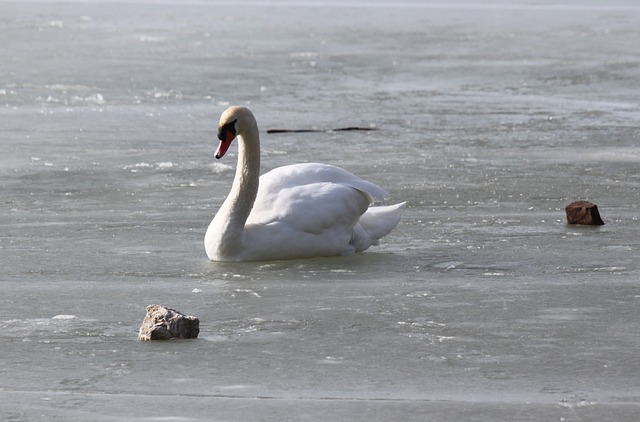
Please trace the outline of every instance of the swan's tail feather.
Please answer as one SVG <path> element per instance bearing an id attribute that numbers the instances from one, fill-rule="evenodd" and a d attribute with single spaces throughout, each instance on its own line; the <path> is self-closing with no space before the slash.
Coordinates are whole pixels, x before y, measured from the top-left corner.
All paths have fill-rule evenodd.
<path id="1" fill-rule="evenodd" d="M 370 207 L 361 217 L 359 221 L 365 232 L 370 236 L 372 245 L 378 245 L 379 239 L 387 235 L 396 227 L 400 220 L 402 210 L 403 210 L 406 205 L 406 201 L 401 203 L 389 206 L 380 206 Z"/>

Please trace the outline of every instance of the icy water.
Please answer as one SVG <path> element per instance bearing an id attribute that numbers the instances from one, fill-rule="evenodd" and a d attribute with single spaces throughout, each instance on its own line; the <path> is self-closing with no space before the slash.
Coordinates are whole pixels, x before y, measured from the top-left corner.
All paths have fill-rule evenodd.
<path id="1" fill-rule="evenodd" d="M 640 417 L 640 265 L 639 261 L 640 147 L 640 6 L 634 1 L 421 2 L 170 1 L 0 2 L 0 420 L 128 421 L 133 420 L 300 420 L 637 421 Z M 229 190 L 235 164 L 235 147 L 218 163 L 213 158 L 217 117 L 230 103 L 250 106 L 262 128 L 263 170 L 290 163 L 316 161 L 339 165 L 388 189 L 394 200 L 409 202 L 401 223 L 378 247 L 354 257 L 274 262 L 226 264 L 208 262 L 202 244 L 206 227 Z M 201 319 L 201 336 L 194 341 L 139 342 L 136 336 L 148 303 L 171 306 Z M 607 225 L 600 227 L 566 226 L 563 206 L 579 198 L 596 202 Z M 268 135 L 267 128 L 329 129 L 347 126 L 373 127 L 375 131 Z"/>

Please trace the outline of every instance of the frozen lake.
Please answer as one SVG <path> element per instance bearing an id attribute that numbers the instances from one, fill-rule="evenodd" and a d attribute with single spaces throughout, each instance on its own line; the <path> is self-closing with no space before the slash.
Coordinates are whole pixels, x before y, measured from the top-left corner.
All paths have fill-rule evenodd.
<path id="1" fill-rule="evenodd" d="M 640 419 L 640 221 L 640 6 L 633 0 L 594 1 L 424 2 L 200 1 L 0 1 L 0 421 L 261 420 L 636 421 Z M 259 263 L 214 263 L 207 260 L 202 243 L 207 226 L 230 189 L 237 145 L 214 164 L 218 115 L 230 104 L 249 105 L 262 128 L 263 170 L 295 162 L 316 161 L 338 165 L 389 190 L 393 202 L 408 201 L 400 226 L 373 249 L 354 257 Z M 194 341 L 139 342 L 136 336 L 148 303 L 173 307 L 201 319 L 200 337 Z M 581 198 L 598 203 L 605 227 L 566 226 L 564 206 Z M 268 128 L 327 129 L 347 126 L 374 127 L 377 131 L 267 134 Z"/>

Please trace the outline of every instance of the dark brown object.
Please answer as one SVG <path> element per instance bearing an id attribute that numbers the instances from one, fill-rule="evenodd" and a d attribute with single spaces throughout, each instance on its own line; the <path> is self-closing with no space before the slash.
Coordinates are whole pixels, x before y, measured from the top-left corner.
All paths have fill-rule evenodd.
<path id="1" fill-rule="evenodd" d="M 567 205 L 565 209 L 567 217 L 568 224 L 593 225 L 604 225 L 605 223 L 601 218 L 596 204 L 586 201 L 578 201 Z"/>
<path id="2" fill-rule="evenodd" d="M 199 331 L 199 319 L 193 316 L 187 316 L 174 309 L 164 307 L 160 305 L 149 305 L 146 309 L 147 313 L 140 328 L 138 339 L 143 341 L 152 340 L 164 340 L 176 338 L 183 339 L 197 338 Z"/>

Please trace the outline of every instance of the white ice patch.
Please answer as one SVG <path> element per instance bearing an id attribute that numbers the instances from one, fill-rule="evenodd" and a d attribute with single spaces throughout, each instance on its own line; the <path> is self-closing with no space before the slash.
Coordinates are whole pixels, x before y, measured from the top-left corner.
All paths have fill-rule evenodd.
<path id="1" fill-rule="evenodd" d="M 152 42 L 150 43 L 158 42 L 162 42 L 166 40 L 166 37 L 159 36 L 155 36 L 144 34 L 142 34 L 138 36 L 138 40 L 141 42 Z"/>
<path id="2" fill-rule="evenodd" d="M 440 263 L 434 265 L 434 268 L 447 270 L 451 270 L 455 269 L 460 266 L 463 265 L 463 262 L 457 261 L 449 261 L 447 262 Z"/>
<path id="3" fill-rule="evenodd" d="M 106 103 L 103 96 L 99 93 L 96 93 L 85 97 L 81 97 L 77 96 L 72 99 L 72 103 L 79 102 L 84 102 L 98 105 L 102 105 Z"/>
<path id="4" fill-rule="evenodd" d="M 232 166 L 216 162 L 214 162 L 210 164 L 210 168 L 213 173 L 222 173 L 227 171 L 234 170 L 234 167 Z"/>
<path id="5" fill-rule="evenodd" d="M 61 314 L 53 317 L 52 318 L 52 319 L 57 320 L 69 320 L 78 318 L 74 315 L 66 314 Z"/>
<path id="6" fill-rule="evenodd" d="M 172 162 L 162 162 L 152 163 L 144 162 L 141 162 L 130 165 L 123 166 L 123 170 L 128 170 L 133 173 L 135 173 L 141 170 L 148 169 L 158 169 L 156 170 L 170 169 L 178 166 Z"/>

